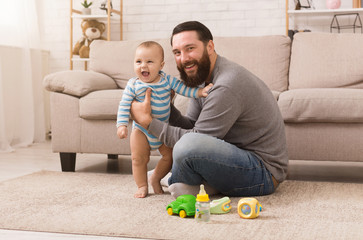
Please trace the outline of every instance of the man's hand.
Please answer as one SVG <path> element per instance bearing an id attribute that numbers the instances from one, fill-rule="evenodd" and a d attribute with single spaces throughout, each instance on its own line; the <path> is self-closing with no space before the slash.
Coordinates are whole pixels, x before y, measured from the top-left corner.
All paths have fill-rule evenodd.
<path id="1" fill-rule="evenodd" d="M 151 90 L 152 89 L 148 88 L 145 94 L 145 98 L 144 102 L 141 102 L 133 101 L 131 107 L 131 115 L 133 120 L 135 121 L 144 128 L 147 130 L 152 120 L 151 111 Z"/>

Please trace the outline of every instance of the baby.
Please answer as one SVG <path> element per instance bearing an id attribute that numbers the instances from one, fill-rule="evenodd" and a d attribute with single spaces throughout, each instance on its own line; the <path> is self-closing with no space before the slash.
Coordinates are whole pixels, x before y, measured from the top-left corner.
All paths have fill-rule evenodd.
<path id="1" fill-rule="evenodd" d="M 130 116 L 130 108 L 133 100 L 141 102 L 145 99 L 145 93 L 148 88 L 152 89 L 151 100 L 152 116 L 162 121 L 168 122 L 170 113 L 171 90 L 187 97 L 206 97 L 209 91 L 213 85 L 211 84 L 203 88 L 189 88 L 180 80 L 170 76 L 161 71 L 164 65 L 164 51 L 159 43 L 152 41 L 148 41 L 140 44 L 136 50 L 134 62 L 134 71 L 137 77 L 131 78 L 128 82 L 119 105 L 117 120 L 117 134 L 120 139 L 127 138 L 128 133 L 127 128 Z M 171 169 L 172 165 L 172 149 L 168 147 L 134 121 L 132 131 L 130 138 L 133 177 L 134 177 L 138 189 L 134 196 L 137 198 L 143 198 L 147 196 L 148 192 L 147 165 L 149 161 L 150 151 L 158 149 L 162 157 L 159 161 L 154 171 L 149 180 L 152 187 L 156 194 L 162 194 L 163 190 L 160 181 Z"/>

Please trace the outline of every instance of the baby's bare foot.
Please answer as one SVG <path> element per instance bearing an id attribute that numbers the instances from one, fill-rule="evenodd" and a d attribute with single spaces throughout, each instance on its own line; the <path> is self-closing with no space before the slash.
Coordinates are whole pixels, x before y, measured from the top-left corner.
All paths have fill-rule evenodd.
<path id="1" fill-rule="evenodd" d="M 148 194 L 148 187 L 146 186 L 142 186 L 144 187 L 139 187 L 137 191 L 134 195 L 135 198 L 145 198 Z"/>
<path id="2" fill-rule="evenodd" d="M 151 176 L 149 180 L 150 183 L 153 188 L 155 194 L 163 194 L 164 192 L 160 183 L 160 180 L 158 180 L 155 178 Z"/>

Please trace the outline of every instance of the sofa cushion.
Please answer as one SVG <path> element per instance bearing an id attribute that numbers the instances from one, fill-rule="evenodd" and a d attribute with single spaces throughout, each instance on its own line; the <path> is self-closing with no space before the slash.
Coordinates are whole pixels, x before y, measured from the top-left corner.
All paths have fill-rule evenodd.
<path id="1" fill-rule="evenodd" d="M 221 55 L 243 66 L 263 80 L 271 90 L 279 91 L 283 91 L 287 89 L 289 64 L 290 58 L 290 48 L 291 40 L 286 36 L 274 36 L 250 37 L 217 37 L 214 39 L 216 52 Z M 124 88 L 131 77 L 134 77 L 133 64 L 134 54 L 137 47 L 142 41 L 141 40 L 109 41 L 96 40 L 91 43 L 90 49 L 90 70 L 106 74 L 115 79 L 119 87 Z M 165 57 L 165 65 L 163 69 L 167 74 L 178 77 L 179 75 L 170 44 L 170 39 L 161 39 L 156 41 L 160 43 L 164 49 Z"/>
<path id="2" fill-rule="evenodd" d="M 363 56 L 363 34 L 352 34 L 348 33 L 342 34 L 320 33 L 296 33 L 294 37 L 292 48 L 289 78 L 289 89 L 306 88 L 336 88 L 340 87 L 351 88 L 363 88 L 363 66 L 362 62 Z"/>
<path id="3" fill-rule="evenodd" d="M 144 41 L 138 40 L 112 41 L 94 40 L 90 46 L 90 64 L 89 68 L 90 70 L 102 73 L 112 77 L 120 88 L 125 88 L 128 80 L 135 76 L 133 68 L 133 63 L 135 51 L 138 45 Z M 164 39 L 162 40 L 155 40 L 164 48 L 164 59 L 165 63 L 163 71 L 170 75 L 175 76 L 179 75 L 171 48 L 169 39 Z"/>
<path id="4" fill-rule="evenodd" d="M 247 37 L 216 37 L 214 40 L 216 52 L 222 56 L 243 66 L 264 81 L 271 90 L 280 92 L 286 90 L 288 86 L 288 75 L 290 56 L 290 49 L 291 41 L 289 37 L 280 35 L 271 35 L 273 36 Z"/>
<path id="5" fill-rule="evenodd" d="M 96 91 L 89 94 L 85 96 L 80 99 L 80 117 L 86 119 L 94 119 L 111 120 L 115 120 L 115 127 L 116 125 L 116 119 L 119 103 L 122 97 L 123 90 L 118 89 L 116 90 L 108 90 Z"/>
<path id="6" fill-rule="evenodd" d="M 89 71 L 76 71 L 68 70 L 54 73 L 48 75 L 44 77 L 43 83 L 44 87 L 49 91 L 65 93 L 74 96 L 81 97 L 93 91 L 107 89 L 117 89 L 117 85 L 116 85 L 114 80 L 108 76 L 100 73 Z"/>
<path id="7" fill-rule="evenodd" d="M 344 89 L 322 88 L 318 88 L 316 89 L 298 89 L 282 92 L 279 96 L 278 104 L 282 115 L 285 122 L 323 122 L 327 123 L 334 122 L 348 123 L 363 122 L 363 89 Z"/>

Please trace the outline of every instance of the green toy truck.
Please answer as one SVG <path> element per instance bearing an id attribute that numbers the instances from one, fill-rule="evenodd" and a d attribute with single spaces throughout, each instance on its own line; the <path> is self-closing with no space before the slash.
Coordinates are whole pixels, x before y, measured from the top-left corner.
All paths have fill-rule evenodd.
<path id="1" fill-rule="evenodd" d="M 182 218 L 184 218 L 188 216 L 193 216 L 194 218 L 195 213 L 195 209 L 196 197 L 192 195 L 181 195 L 174 201 L 167 205 L 166 209 L 168 214 L 171 215 L 176 214 L 180 216 Z"/>

